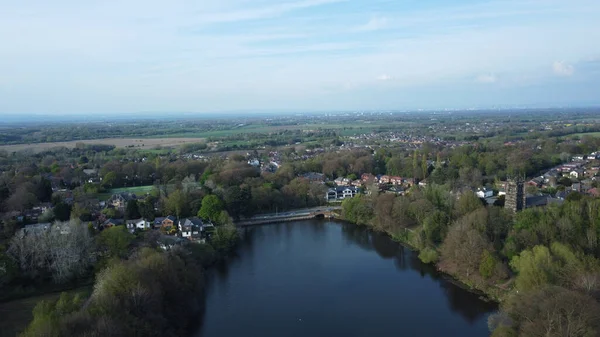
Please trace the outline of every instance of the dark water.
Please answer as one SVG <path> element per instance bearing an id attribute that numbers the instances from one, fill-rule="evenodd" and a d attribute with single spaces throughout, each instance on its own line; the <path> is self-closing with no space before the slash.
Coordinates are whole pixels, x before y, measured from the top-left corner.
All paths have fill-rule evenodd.
<path id="1" fill-rule="evenodd" d="M 209 274 L 206 310 L 201 327 L 196 336 L 210 337 L 257 336 L 300 336 L 304 337 L 331 336 L 488 336 L 487 316 L 496 309 L 495 305 L 483 302 L 478 297 L 446 281 L 432 267 L 422 264 L 414 253 L 392 241 L 387 236 L 370 232 L 363 228 L 352 225 L 315 220 L 248 228 L 236 258 Z"/>

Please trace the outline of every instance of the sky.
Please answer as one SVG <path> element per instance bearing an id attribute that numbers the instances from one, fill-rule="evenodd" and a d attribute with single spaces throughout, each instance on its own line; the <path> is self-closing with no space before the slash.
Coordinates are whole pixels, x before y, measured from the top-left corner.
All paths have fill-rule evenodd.
<path id="1" fill-rule="evenodd" d="M 209 112 L 251 110 L 345 110 L 479 108 L 519 105 L 538 106 L 600 106 L 600 0 L 199 0 L 52 0 L 0 0 L 0 114 L 75 114 L 167 112 Z"/>

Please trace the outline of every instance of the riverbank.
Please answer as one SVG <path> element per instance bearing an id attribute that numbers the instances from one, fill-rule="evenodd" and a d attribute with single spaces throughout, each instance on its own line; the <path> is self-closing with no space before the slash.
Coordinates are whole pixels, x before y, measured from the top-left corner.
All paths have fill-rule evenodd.
<path id="1" fill-rule="evenodd" d="M 502 299 L 509 291 L 497 287 L 497 291 L 493 291 L 489 288 L 483 288 L 473 284 L 467 280 L 463 279 L 458 275 L 454 275 L 442 269 L 436 264 L 434 262 L 435 269 L 441 274 L 445 276 L 446 280 L 461 288 L 479 296 L 483 300 L 498 303 L 502 302 Z M 336 221 L 350 223 L 359 226 L 364 226 L 370 230 L 383 233 L 390 237 L 391 239 L 414 252 L 420 253 L 422 250 L 411 244 L 407 237 L 403 237 L 390 232 L 378 230 L 372 227 L 374 226 L 357 224 L 344 218 L 342 213 L 336 219 Z M 433 263 L 425 263 L 429 265 Z"/>

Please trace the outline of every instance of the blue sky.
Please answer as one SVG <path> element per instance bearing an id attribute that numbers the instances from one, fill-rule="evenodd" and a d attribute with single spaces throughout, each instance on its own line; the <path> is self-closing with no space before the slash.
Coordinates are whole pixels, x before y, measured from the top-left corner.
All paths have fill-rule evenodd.
<path id="1" fill-rule="evenodd" d="M 52 0 L 0 0 L 0 113 L 111 113 L 145 111 L 182 111 L 205 112 L 236 110 L 284 109 L 289 110 L 458 108 L 516 105 L 556 106 L 561 105 L 600 105 L 600 0 L 371 0 L 159 0 Z"/>

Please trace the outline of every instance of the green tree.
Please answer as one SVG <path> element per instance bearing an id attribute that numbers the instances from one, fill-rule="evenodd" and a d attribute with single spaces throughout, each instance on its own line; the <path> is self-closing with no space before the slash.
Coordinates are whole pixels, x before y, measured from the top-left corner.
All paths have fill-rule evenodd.
<path id="1" fill-rule="evenodd" d="M 221 212 L 224 210 L 224 204 L 218 196 L 210 194 L 212 195 L 206 195 L 202 200 L 201 208 L 198 212 L 197 216 L 204 219 L 208 219 L 212 221 L 217 221 Z"/>
<path id="2" fill-rule="evenodd" d="M 211 237 L 210 242 L 217 252 L 224 254 L 228 253 L 235 247 L 239 240 L 239 233 L 236 227 L 232 225 L 222 225 L 215 228 Z"/>
<path id="3" fill-rule="evenodd" d="M 481 256 L 481 261 L 479 265 L 479 272 L 482 277 L 484 277 L 484 279 L 488 279 L 492 277 L 497 264 L 499 262 L 489 250 L 484 250 Z"/>
<path id="4" fill-rule="evenodd" d="M 125 218 L 128 219 L 136 219 L 140 218 L 140 214 L 138 205 L 138 201 L 134 199 L 135 200 L 129 200 L 126 205 L 125 212 Z"/>
<path id="5" fill-rule="evenodd" d="M 98 237 L 98 243 L 109 256 L 114 257 L 120 257 L 122 258 L 128 256 L 128 249 L 134 238 L 132 234 L 128 232 L 125 226 L 115 226 L 106 229 L 102 231 Z"/>
<path id="6" fill-rule="evenodd" d="M 518 289 L 523 291 L 541 288 L 553 281 L 555 266 L 550 251 L 547 247 L 539 245 L 532 248 L 532 250 L 525 250 L 511 259 L 510 266 L 519 273 L 514 283 Z"/>
<path id="7" fill-rule="evenodd" d="M 438 258 L 439 258 L 438 254 L 436 250 L 430 247 L 427 247 L 420 251 L 420 252 L 418 256 L 421 261 L 428 264 L 437 262 Z"/>
<path id="8" fill-rule="evenodd" d="M 177 218 L 181 218 L 181 217 L 186 215 L 188 211 L 187 199 L 187 195 L 178 189 L 171 193 L 166 199 L 165 205 L 167 213 L 175 214 Z"/>
<path id="9" fill-rule="evenodd" d="M 152 202 L 148 201 L 143 201 L 138 203 L 138 208 L 140 216 L 146 220 L 150 221 L 154 220 L 155 216 L 154 206 L 153 206 Z"/>
<path id="10" fill-rule="evenodd" d="M 111 187 L 116 183 L 117 179 L 117 175 L 115 172 L 111 171 L 111 172 L 106 173 L 102 181 L 104 185 Z"/>

